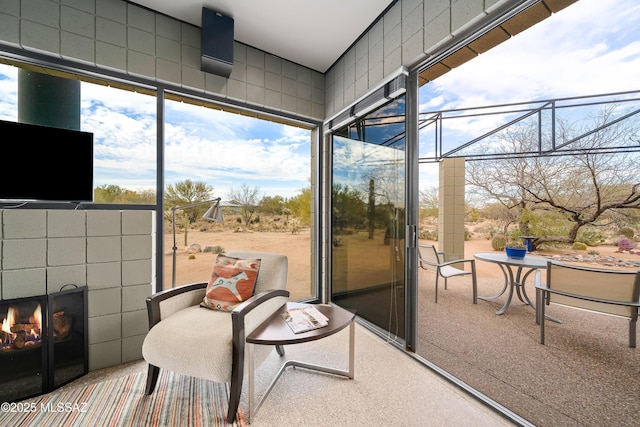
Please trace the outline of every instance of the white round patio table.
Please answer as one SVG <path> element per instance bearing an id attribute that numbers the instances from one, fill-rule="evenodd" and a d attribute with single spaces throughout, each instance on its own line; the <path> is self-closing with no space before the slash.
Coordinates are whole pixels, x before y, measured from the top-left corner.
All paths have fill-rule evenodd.
<path id="1" fill-rule="evenodd" d="M 503 252 L 474 253 L 474 258 L 479 260 L 498 264 L 504 274 L 505 280 L 504 286 L 498 294 L 491 296 L 478 296 L 479 299 L 486 300 L 493 300 L 503 295 L 508 290 L 507 299 L 505 303 L 495 314 L 502 315 L 510 306 L 515 288 L 519 300 L 535 309 L 534 305 L 531 301 L 526 293 L 524 285 L 528 276 L 535 271 L 547 268 L 547 259 L 528 255 L 521 259 L 510 258 Z M 523 269 L 529 269 L 524 275 L 522 273 Z M 517 268 L 515 275 L 514 274 L 513 268 Z"/>

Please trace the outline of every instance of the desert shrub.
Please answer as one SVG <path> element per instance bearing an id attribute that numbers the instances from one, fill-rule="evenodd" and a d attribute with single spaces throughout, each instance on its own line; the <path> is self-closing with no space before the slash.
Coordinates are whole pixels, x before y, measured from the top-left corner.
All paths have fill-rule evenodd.
<path id="1" fill-rule="evenodd" d="M 194 254 L 189 254 L 188 259 L 191 260 L 196 259 L 196 255 Z"/>
<path id="2" fill-rule="evenodd" d="M 618 251 L 620 252 L 634 249 L 637 245 L 637 244 L 630 239 L 623 235 L 621 235 L 618 244 Z"/>
<path id="3" fill-rule="evenodd" d="M 635 233 L 633 229 L 629 227 L 623 227 L 619 229 L 618 234 L 626 237 L 629 239 L 633 239 Z"/>
<path id="4" fill-rule="evenodd" d="M 532 236 L 568 236 L 568 222 L 561 213 L 546 211 L 536 212 L 529 211 L 523 212 L 521 220 L 528 222 L 529 227 L 526 234 Z M 521 235 L 526 233 L 520 233 Z"/>
<path id="5" fill-rule="evenodd" d="M 503 251 L 506 246 L 507 241 L 505 237 L 503 236 L 494 236 L 491 242 L 492 248 L 496 251 Z"/>
<path id="6" fill-rule="evenodd" d="M 419 233 L 419 239 L 426 240 L 437 240 L 438 238 L 438 231 L 436 230 L 431 230 L 425 229 L 427 230 L 421 230 Z"/>
<path id="7" fill-rule="evenodd" d="M 470 208 L 466 213 L 465 217 L 465 221 L 468 222 L 475 223 L 480 221 L 483 219 L 482 214 L 482 212 L 476 208 Z"/>
<path id="8" fill-rule="evenodd" d="M 581 242 L 574 242 L 572 246 L 572 249 L 577 250 L 587 250 L 587 246 L 585 243 Z"/>
<path id="9" fill-rule="evenodd" d="M 502 235 L 502 230 L 495 227 L 488 227 L 485 229 L 481 230 L 481 232 L 483 232 L 489 236 L 489 238 L 492 238 L 498 235 Z"/>
<path id="10" fill-rule="evenodd" d="M 204 247 L 203 252 L 210 252 L 214 254 L 217 254 L 224 253 L 224 248 L 221 246 L 217 245 L 215 246 L 205 246 L 205 249 Z"/>
<path id="11" fill-rule="evenodd" d="M 577 237 L 575 242 L 581 242 L 588 246 L 597 246 L 605 242 L 605 238 L 604 235 L 597 231 L 590 230 L 586 230 L 580 232 Z"/>
<path id="12" fill-rule="evenodd" d="M 591 250 L 587 253 L 590 255 L 598 256 L 599 255 L 599 251 L 595 250 Z"/>

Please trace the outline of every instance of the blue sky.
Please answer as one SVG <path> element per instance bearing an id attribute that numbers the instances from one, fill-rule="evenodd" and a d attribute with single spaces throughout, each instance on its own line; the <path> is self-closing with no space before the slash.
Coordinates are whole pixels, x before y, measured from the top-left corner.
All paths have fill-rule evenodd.
<path id="1" fill-rule="evenodd" d="M 310 184 L 310 131 L 244 116 L 167 99 L 165 113 L 165 184 L 173 184 L 187 180 L 200 181 L 213 187 L 213 196 L 220 196 L 226 201 L 228 190 L 244 185 L 260 188 L 260 195 L 291 197 Z M 152 97 L 95 85 L 84 85 L 83 90 L 83 130 L 96 132 L 96 153 L 95 178 L 97 186 L 101 183 L 113 184 L 135 189 L 155 187 L 156 138 L 155 99 Z"/>
<path id="2" fill-rule="evenodd" d="M 580 0 L 561 11 L 437 79 L 421 88 L 421 111 L 488 105 L 543 99 L 599 94 L 640 89 L 640 3 L 636 0 Z"/>
<path id="3" fill-rule="evenodd" d="M 215 175 L 215 188 L 225 191 L 229 188 L 237 188 L 242 184 L 260 188 L 263 195 L 290 197 L 298 193 L 300 189 L 310 187 L 311 131 L 235 114 L 229 114 L 201 107 L 196 107 L 176 102 L 168 102 L 166 116 L 170 118 L 165 129 L 167 167 L 170 172 L 166 177 L 167 181 L 180 181 L 188 178 L 206 181 L 207 177 Z"/>
<path id="4" fill-rule="evenodd" d="M 571 97 L 640 90 L 640 3 L 636 0 L 580 0 L 543 21 L 420 88 L 420 111 L 422 112 Z M 421 189 L 437 186 L 437 165 L 421 165 L 420 184 Z M 460 134 L 467 130 L 474 131 L 473 138 L 489 128 L 479 130 L 480 121 L 476 120 L 456 121 L 456 131 Z M 426 134 L 421 136 L 420 155 L 425 155 L 434 147 L 425 143 L 429 138 Z"/>

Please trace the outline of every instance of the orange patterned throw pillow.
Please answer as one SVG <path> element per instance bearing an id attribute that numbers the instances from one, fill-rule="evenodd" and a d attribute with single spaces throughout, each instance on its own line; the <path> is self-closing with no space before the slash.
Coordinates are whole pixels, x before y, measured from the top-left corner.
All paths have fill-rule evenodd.
<path id="1" fill-rule="evenodd" d="M 201 305 L 208 308 L 224 311 L 232 311 L 236 306 L 252 296 L 254 293 L 261 262 L 261 259 L 241 259 L 219 254 L 216 259 L 211 277 L 206 288 L 206 292 Z"/>

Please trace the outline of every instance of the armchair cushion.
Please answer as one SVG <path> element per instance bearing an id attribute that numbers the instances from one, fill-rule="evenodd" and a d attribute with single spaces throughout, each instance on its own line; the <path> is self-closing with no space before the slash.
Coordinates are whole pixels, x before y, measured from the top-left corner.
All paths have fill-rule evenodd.
<path id="1" fill-rule="evenodd" d="M 238 305 L 252 296 L 253 296 L 261 264 L 261 259 L 251 259 L 234 257 L 224 254 L 219 254 L 216 259 L 213 269 L 211 277 L 207 285 L 205 295 L 202 301 L 201 305 L 208 308 L 224 311 L 231 311 Z"/>
<path id="2" fill-rule="evenodd" d="M 220 382 L 229 382 L 231 377 L 232 357 L 232 322 L 231 315 L 222 311 L 210 310 L 195 305 L 181 310 L 156 324 L 148 333 L 143 346 L 143 354 L 148 363 L 183 374 Z M 185 356 L 185 349 L 188 349 L 188 360 Z"/>

